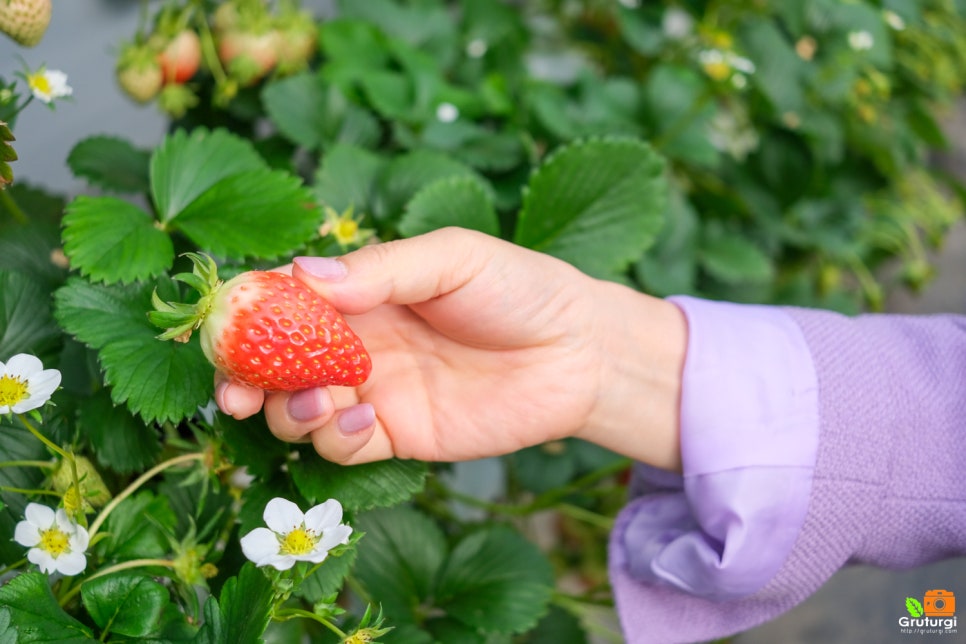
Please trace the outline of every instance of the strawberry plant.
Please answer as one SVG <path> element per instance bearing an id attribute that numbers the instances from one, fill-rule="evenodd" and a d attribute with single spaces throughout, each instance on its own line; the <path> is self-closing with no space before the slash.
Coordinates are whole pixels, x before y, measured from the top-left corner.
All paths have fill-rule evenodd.
<path id="1" fill-rule="evenodd" d="M 475 229 L 563 259 L 589 274 L 653 292 L 830 307 L 848 311 L 879 307 L 889 289 L 928 282 L 928 255 L 961 211 L 959 183 L 923 162 L 945 140 L 935 110 L 960 90 L 966 26 L 954 2 L 657 3 L 460 0 L 338 2 L 335 16 L 314 16 L 291 0 L 170 0 L 147 7 L 138 32 L 118 48 L 117 79 L 128 95 L 170 114 L 170 129 L 156 145 L 143 148 L 111 133 L 109 123 L 75 145 L 66 163 L 90 188 L 67 200 L 16 180 L 15 116 L 30 100 L 65 96 L 63 78 L 44 94 L 4 81 L 0 101 L 0 179 L 12 185 L 0 191 L 0 535 L 0 640 L 194 642 L 585 642 L 608 598 L 604 546 L 610 521 L 625 498 L 626 459 L 577 440 L 560 441 L 483 462 L 434 464 L 399 459 L 349 467 L 321 460 L 311 446 L 278 442 L 260 416 L 239 422 L 213 405 L 215 367 L 265 389 L 297 389 L 317 379 L 353 387 L 369 374 L 363 336 L 320 299 L 307 330 L 282 335 L 269 360 L 295 379 L 263 380 L 240 335 L 296 325 L 282 294 L 297 284 L 275 269 L 298 255 L 336 255 L 367 243 L 413 236 L 449 225 Z M 248 327 L 224 323 L 232 293 L 251 303 L 270 281 L 264 306 L 281 311 Z M 305 340 L 321 358 L 319 372 L 292 357 Z"/>

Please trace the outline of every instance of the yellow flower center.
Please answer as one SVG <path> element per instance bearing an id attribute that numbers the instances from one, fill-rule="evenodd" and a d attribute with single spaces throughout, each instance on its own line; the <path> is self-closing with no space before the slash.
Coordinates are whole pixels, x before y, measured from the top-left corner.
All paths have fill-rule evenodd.
<path id="1" fill-rule="evenodd" d="M 279 550 L 281 554 L 288 555 L 304 555 L 310 553 L 314 548 L 319 539 L 312 530 L 307 530 L 303 527 L 298 527 L 287 534 L 281 539 Z"/>
<path id="2" fill-rule="evenodd" d="M 350 218 L 341 218 L 334 227 L 333 234 L 338 242 L 343 245 L 347 245 L 357 241 L 359 227 L 358 222 Z"/>
<path id="3" fill-rule="evenodd" d="M 703 67 L 708 76 L 717 81 L 722 81 L 729 77 L 732 71 L 731 67 L 725 62 L 711 62 L 709 63 L 705 63 Z"/>
<path id="4" fill-rule="evenodd" d="M 69 541 L 70 536 L 62 530 L 56 527 L 52 527 L 48 529 L 40 532 L 41 540 L 39 544 L 40 548 L 52 555 L 55 559 L 70 550 Z"/>
<path id="5" fill-rule="evenodd" d="M 45 74 L 39 72 L 37 73 L 28 75 L 28 86 L 35 92 L 47 96 L 52 93 L 52 88 L 48 78 Z"/>
<path id="6" fill-rule="evenodd" d="M 27 383 L 16 377 L 5 375 L 0 378 L 0 406 L 11 406 L 23 400 L 28 397 Z"/>

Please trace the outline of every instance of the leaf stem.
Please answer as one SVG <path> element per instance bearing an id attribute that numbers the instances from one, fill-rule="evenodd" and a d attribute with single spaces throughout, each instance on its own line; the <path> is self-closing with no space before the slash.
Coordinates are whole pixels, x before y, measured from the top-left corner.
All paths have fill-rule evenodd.
<path id="1" fill-rule="evenodd" d="M 35 467 L 45 469 L 51 469 L 56 467 L 56 463 L 50 461 L 32 460 L 15 460 L 11 461 L 6 461 L 0 462 L 0 469 L 8 467 Z"/>
<path id="2" fill-rule="evenodd" d="M 107 504 L 101 511 L 90 526 L 89 534 L 91 541 L 103 523 L 116 507 L 155 475 L 169 468 L 192 461 L 202 461 L 207 457 L 205 452 L 197 452 L 182 455 L 163 461 L 145 472 L 130 484 Z"/>
<path id="3" fill-rule="evenodd" d="M 46 437 L 30 422 L 24 414 L 18 414 L 18 417 L 24 425 L 33 435 L 50 449 L 57 454 L 71 462 L 73 462 L 73 455 L 69 453 Z M 0 191 L 1 195 L 6 191 Z"/>
<path id="4" fill-rule="evenodd" d="M 283 610 L 279 610 L 274 613 L 274 617 L 279 621 L 285 621 L 297 617 L 313 620 L 324 626 L 344 641 L 349 636 L 328 620 L 316 614 L 306 610 L 294 608 L 288 608 Z"/>
<path id="5" fill-rule="evenodd" d="M 24 224 L 28 223 L 28 218 L 26 215 L 6 189 L 2 189 L 0 192 L 0 202 L 11 214 L 18 223 Z"/>
<path id="6" fill-rule="evenodd" d="M 98 578 L 121 571 L 135 568 L 146 567 L 159 567 L 174 568 L 175 563 L 171 560 L 146 558 L 126 561 L 104 568 L 85 578 L 61 598 L 58 603 L 62 606 L 66 605 L 77 593 L 79 593 L 84 584 Z"/>
<path id="7" fill-rule="evenodd" d="M 7 486 L 0 486 L 0 491 L 20 494 L 25 496 L 36 495 L 61 496 L 61 494 L 52 490 L 19 488 Z"/>
<path id="8" fill-rule="evenodd" d="M 22 559 L 8 565 L 0 569 L 0 577 L 2 577 L 11 571 L 21 567 L 22 566 L 27 563 L 27 558 L 22 558 Z"/>

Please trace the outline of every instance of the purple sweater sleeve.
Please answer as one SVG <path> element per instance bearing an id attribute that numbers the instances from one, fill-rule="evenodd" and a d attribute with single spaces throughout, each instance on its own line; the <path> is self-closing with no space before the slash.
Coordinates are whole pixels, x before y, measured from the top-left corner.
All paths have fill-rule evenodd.
<path id="1" fill-rule="evenodd" d="M 728 636 L 769 620 L 803 601 L 845 564 L 858 562 L 891 568 L 905 568 L 966 553 L 966 485 L 962 484 L 966 454 L 966 318 L 954 316 L 923 317 L 875 315 L 850 318 L 823 311 L 748 306 L 675 298 L 689 321 L 689 342 L 682 397 L 682 475 L 670 475 L 639 465 L 632 492 L 636 496 L 619 516 L 610 541 L 610 572 L 622 625 L 628 642 L 697 642 Z"/>

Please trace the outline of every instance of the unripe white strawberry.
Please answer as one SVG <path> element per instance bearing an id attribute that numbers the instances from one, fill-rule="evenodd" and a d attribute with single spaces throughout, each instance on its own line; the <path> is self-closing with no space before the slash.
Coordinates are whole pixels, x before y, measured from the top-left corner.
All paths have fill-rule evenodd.
<path id="1" fill-rule="evenodd" d="M 0 0 L 0 31 L 5 33 L 18 43 L 27 47 L 32 47 L 40 42 L 51 20 L 52 7 L 51 0 Z"/>

